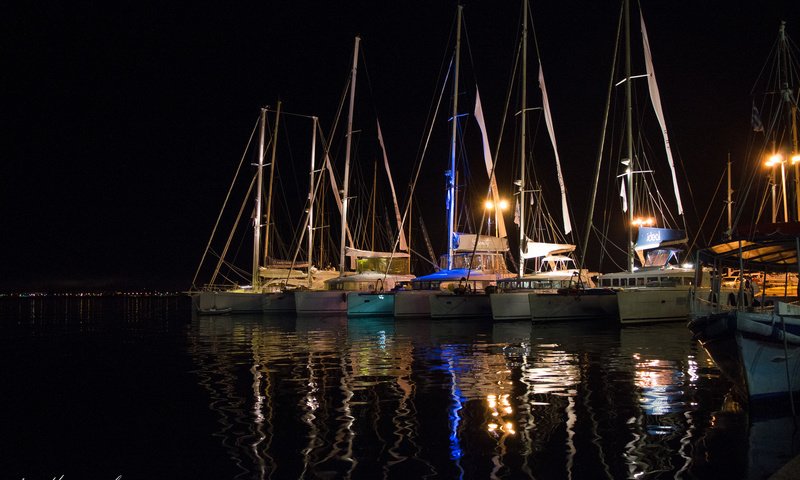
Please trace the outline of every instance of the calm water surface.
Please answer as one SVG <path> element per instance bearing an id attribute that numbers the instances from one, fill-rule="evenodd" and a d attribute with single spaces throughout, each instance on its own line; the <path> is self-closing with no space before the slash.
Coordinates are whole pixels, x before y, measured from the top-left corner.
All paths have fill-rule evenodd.
<path id="1" fill-rule="evenodd" d="M 697 478 L 760 479 L 770 475 L 800 451 L 791 416 L 751 417 L 728 400 L 730 385 L 682 324 L 622 328 L 589 322 L 533 325 L 529 322 L 450 321 L 243 316 L 192 316 L 186 297 L 48 298 L 0 299 L 0 345 L 5 358 L 2 379 L 3 445 L 0 454 L 0 478 L 20 479 L 147 478 L 257 479 L 266 478 L 534 478 L 538 479 Z"/>

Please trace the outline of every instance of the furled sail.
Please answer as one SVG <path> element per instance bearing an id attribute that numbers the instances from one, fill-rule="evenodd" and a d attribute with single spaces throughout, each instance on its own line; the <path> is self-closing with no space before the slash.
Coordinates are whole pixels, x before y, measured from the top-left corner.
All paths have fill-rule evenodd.
<path id="1" fill-rule="evenodd" d="M 475 116 L 482 134 L 482 140 L 485 163 L 490 180 L 492 198 L 495 206 L 498 206 L 493 211 L 496 221 L 498 236 L 502 238 L 507 236 L 503 215 L 499 207 L 500 203 L 500 198 L 496 180 L 493 170 L 493 161 L 491 153 L 479 94 L 476 86 L 476 93 Z"/>
<path id="2" fill-rule="evenodd" d="M 540 62 L 539 67 L 539 82 L 542 93 L 543 105 L 546 124 L 553 148 L 555 157 L 558 181 L 561 195 L 563 225 L 565 234 L 571 233 L 571 225 L 568 208 L 565 185 L 561 169 L 559 157 L 554 130 L 552 117 L 549 105 L 549 102 L 545 85 L 542 67 Z"/>
<path id="3" fill-rule="evenodd" d="M 640 12 L 641 27 L 649 91 L 651 99 L 663 136 L 667 158 L 671 172 L 675 196 L 679 215 L 683 215 L 683 210 L 682 205 L 673 158 L 671 150 L 658 88 L 654 71 L 648 38 L 643 17 Z"/>
<path id="4" fill-rule="evenodd" d="M 571 244 L 557 244 L 553 243 L 537 242 L 527 239 L 527 248 L 523 258 L 525 259 L 546 257 L 546 256 L 570 253 L 575 250 L 576 246 Z"/>

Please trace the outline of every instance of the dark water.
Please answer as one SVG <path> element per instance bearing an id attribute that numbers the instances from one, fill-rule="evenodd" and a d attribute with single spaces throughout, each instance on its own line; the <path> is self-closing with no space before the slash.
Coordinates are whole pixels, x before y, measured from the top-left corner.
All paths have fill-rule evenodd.
<path id="1" fill-rule="evenodd" d="M 570 324 L 491 323 L 483 321 L 395 321 L 391 319 L 306 318 L 257 316 L 201 317 L 191 315 L 187 299 L 178 297 L 0 299 L 0 346 L 5 361 L 0 374 L 2 425 L 0 479 L 122 479 L 381 478 L 534 478 L 538 479 L 655 478 L 766 478 L 800 451 L 791 416 L 751 417 L 726 400 L 730 385 L 682 324 L 627 328 L 583 322 Z"/>

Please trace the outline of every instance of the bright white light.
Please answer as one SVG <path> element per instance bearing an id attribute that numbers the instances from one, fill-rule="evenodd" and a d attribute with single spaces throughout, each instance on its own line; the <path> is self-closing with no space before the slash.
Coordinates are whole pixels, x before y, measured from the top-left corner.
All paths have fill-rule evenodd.
<path id="1" fill-rule="evenodd" d="M 651 217 L 636 217 L 632 222 L 633 225 L 638 226 L 651 226 L 655 224 L 655 219 Z"/>
<path id="2" fill-rule="evenodd" d="M 778 153 L 776 153 L 769 157 L 765 164 L 768 167 L 772 167 L 781 163 L 782 163 L 783 159 L 782 155 Z"/>

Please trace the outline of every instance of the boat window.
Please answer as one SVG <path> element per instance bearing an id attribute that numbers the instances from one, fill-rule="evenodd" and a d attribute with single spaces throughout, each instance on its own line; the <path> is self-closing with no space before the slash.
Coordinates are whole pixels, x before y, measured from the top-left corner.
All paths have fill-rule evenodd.
<path id="1" fill-rule="evenodd" d="M 638 277 L 640 278 L 636 278 L 636 285 L 639 286 L 644 286 L 645 282 L 645 279 L 642 277 Z"/>
<path id="2" fill-rule="evenodd" d="M 618 287 L 619 285 L 620 287 L 619 279 L 615 278 L 613 279 L 612 280 L 612 286 Z"/>

